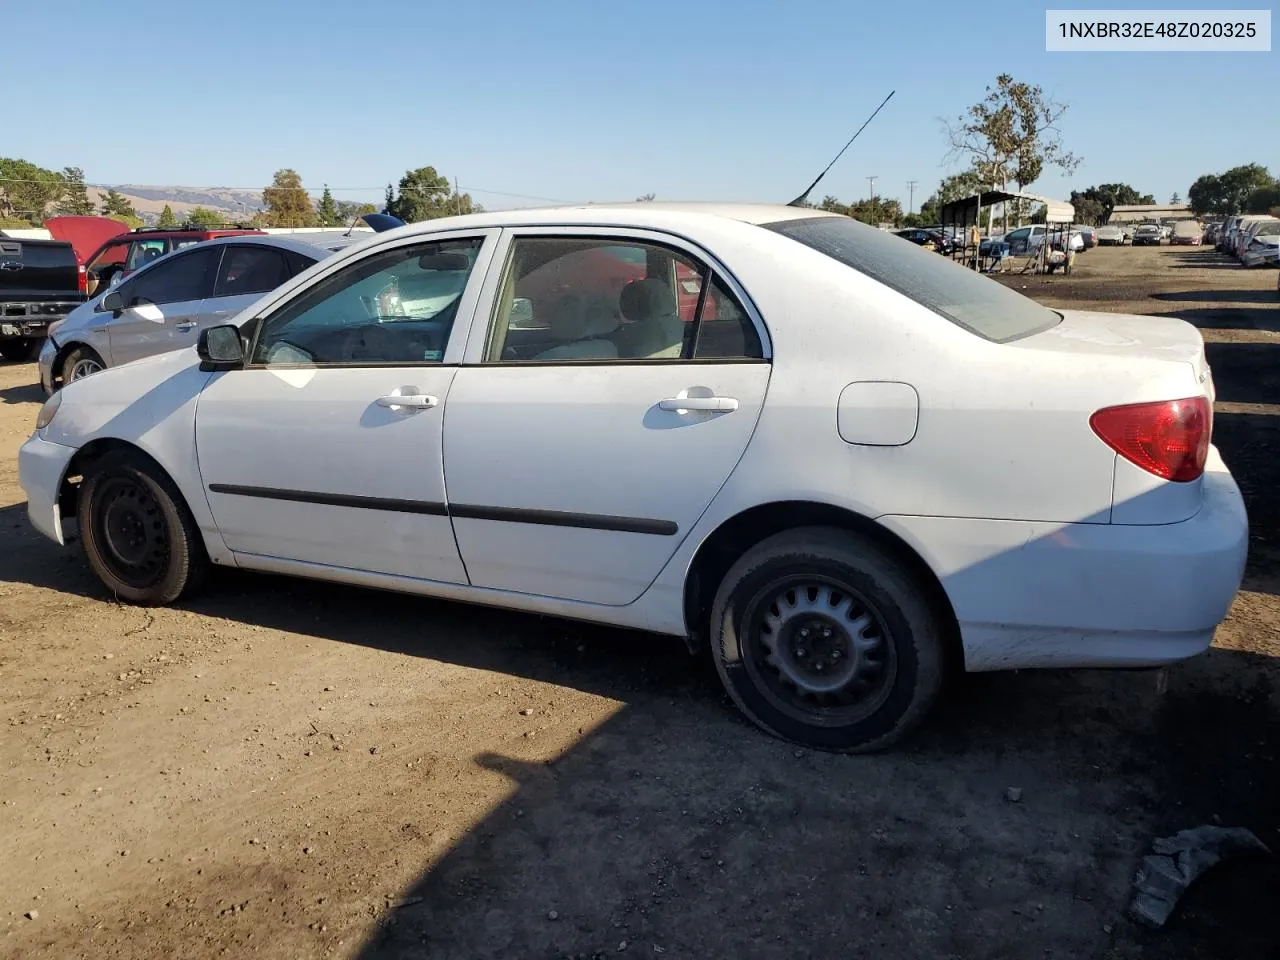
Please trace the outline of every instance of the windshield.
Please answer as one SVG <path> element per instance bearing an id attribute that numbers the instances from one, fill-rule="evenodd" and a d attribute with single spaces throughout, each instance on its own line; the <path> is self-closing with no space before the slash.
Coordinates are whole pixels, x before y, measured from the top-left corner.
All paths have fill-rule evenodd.
<path id="1" fill-rule="evenodd" d="M 832 258 L 892 288 L 966 330 L 991 341 L 1006 342 L 1048 329 L 1061 321 L 1060 315 L 984 276 L 945 257 L 847 217 L 827 216 L 763 224 L 768 228 Z"/>

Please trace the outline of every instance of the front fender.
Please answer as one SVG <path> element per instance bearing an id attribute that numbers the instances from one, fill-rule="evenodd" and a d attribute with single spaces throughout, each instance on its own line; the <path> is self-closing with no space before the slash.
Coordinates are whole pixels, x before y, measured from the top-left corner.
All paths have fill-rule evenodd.
<path id="1" fill-rule="evenodd" d="M 201 482 L 195 443 L 195 418 L 199 395 L 212 374 L 200 370 L 198 357 L 192 348 L 154 356 L 109 369 L 66 385 L 62 391 L 62 403 L 52 423 L 44 430 L 45 441 L 80 450 L 97 441 L 118 441 L 134 446 L 148 455 L 168 474 L 182 494 L 203 536 L 213 562 L 230 565 L 234 562 L 217 529 Z"/>

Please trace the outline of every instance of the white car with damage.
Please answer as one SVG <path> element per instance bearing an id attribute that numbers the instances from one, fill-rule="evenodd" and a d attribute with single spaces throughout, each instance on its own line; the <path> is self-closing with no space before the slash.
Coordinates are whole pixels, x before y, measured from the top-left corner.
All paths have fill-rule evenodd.
<path id="1" fill-rule="evenodd" d="M 438 220 L 389 231 L 329 257 L 199 338 L 201 344 L 75 380 L 47 401 L 19 460 L 32 523 L 60 544 L 73 517 L 89 564 L 114 596 L 145 605 L 178 601 L 212 564 L 358 584 L 679 635 L 710 646 L 725 688 L 747 716 L 769 732 L 825 750 L 868 750 L 889 745 L 924 718 L 948 671 L 1049 667 L 1131 667 L 1163 664 L 1204 652 L 1240 584 L 1248 535 L 1241 495 L 1211 441 L 1213 387 L 1199 332 L 1179 320 L 1049 310 L 989 279 L 845 217 L 797 207 L 641 203 L 501 212 Z"/>

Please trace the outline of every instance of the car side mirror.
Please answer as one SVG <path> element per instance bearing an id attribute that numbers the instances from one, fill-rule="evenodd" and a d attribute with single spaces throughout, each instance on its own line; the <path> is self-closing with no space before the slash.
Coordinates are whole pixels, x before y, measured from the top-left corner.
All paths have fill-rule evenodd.
<path id="1" fill-rule="evenodd" d="M 245 350 L 239 327 L 232 324 L 225 324 L 205 329 L 200 333 L 197 344 L 197 352 L 201 361 L 200 370 L 208 372 L 230 370 L 243 368 L 245 361 Z"/>
<path id="2" fill-rule="evenodd" d="M 106 294 L 102 300 L 99 309 L 104 312 L 110 311 L 114 317 L 118 318 L 122 313 L 125 307 L 121 294 L 117 291 L 113 291 Z"/>

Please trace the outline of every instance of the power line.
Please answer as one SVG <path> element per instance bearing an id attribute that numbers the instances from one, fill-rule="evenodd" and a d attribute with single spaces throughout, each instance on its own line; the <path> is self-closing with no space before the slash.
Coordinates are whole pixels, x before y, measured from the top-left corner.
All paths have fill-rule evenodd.
<path id="1" fill-rule="evenodd" d="M 471 186 L 460 187 L 455 183 L 455 190 L 461 190 L 465 192 L 539 201 L 562 204 L 573 204 L 579 201 L 480 188 Z M 322 193 L 324 188 L 319 189 L 302 187 L 215 186 L 206 189 L 215 190 L 236 191 L 261 193 L 264 189 L 281 190 L 294 190 L 306 193 Z M 353 192 L 376 193 L 385 189 L 385 184 L 377 186 L 328 186 L 330 192 Z M 56 186 L 55 181 L 0 177 L 0 183 L 24 183 Z M 116 186 L 86 184 L 85 188 L 119 190 Z M 64 182 L 65 186 L 75 185 Z"/>

